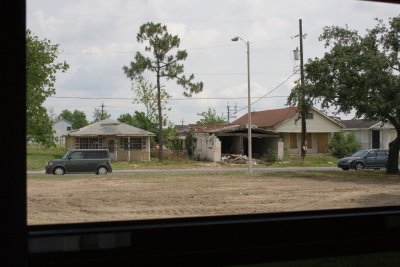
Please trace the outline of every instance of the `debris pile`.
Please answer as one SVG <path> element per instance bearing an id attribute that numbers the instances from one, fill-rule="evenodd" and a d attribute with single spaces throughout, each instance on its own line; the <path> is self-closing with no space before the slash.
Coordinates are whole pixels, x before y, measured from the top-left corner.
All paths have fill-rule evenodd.
<path id="1" fill-rule="evenodd" d="M 223 154 L 225 155 L 221 155 L 221 160 L 223 163 L 236 164 L 246 164 L 248 159 L 246 155 L 238 154 Z"/>
<path id="2" fill-rule="evenodd" d="M 227 164 L 248 164 L 248 158 L 246 155 L 240 154 L 225 154 L 221 155 L 221 162 Z M 252 162 L 254 165 L 261 164 L 265 164 L 267 163 L 263 161 L 258 159 L 252 158 Z"/>

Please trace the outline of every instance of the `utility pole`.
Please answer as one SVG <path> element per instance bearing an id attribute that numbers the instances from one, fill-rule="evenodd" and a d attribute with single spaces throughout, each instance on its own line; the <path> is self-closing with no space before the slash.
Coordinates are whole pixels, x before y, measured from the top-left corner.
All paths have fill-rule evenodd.
<path id="1" fill-rule="evenodd" d="M 302 23 L 302 19 L 299 19 L 299 28 L 300 50 L 300 64 L 301 86 L 301 98 L 299 102 L 300 103 L 301 121 L 301 159 L 304 160 L 306 155 L 307 147 L 307 140 L 306 135 L 307 137 L 306 126 L 306 121 L 307 111 L 305 108 L 305 98 L 304 91 L 302 87 L 304 86 L 304 77 L 303 56 L 303 42 Z"/>
<path id="2" fill-rule="evenodd" d="M 227 103 L 227 122 L 230 123 L 230 120 L 231 118 L 234 119 L 238 116 L 236 116 L 237 108 L 237 104 L 236 102 L 234 108 L 233 106 L 234 110 L 234 111 L 231 110 L 232 106 L 229 105 L 229 103 Z M 233 111 L 233 115 L 231 115 L 231 114 Z"/>

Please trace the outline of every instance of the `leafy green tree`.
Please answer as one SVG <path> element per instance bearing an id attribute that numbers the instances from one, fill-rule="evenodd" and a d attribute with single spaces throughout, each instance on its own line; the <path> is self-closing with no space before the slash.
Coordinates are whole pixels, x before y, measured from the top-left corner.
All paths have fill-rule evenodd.
<path id="1" fill-rule="evenodd" d="M 111 116 L 108 112 L 103 109 L 103 110 L 95 108 L 93 115 L 93 123 L 98 122 L 105 119 L 110 118 Z"/>
<path id="2" fill-rule="evenodd" d="M 132 87 L 135 95 L 134 100 L 134 104 L 143 104 L 146 110 L 146 114 L 147 118 L 151 121 L 158 122 L 157 91 L 157 87 L 148 81 L 140 77 L 136 81 L 136 82 Z M 167 100 L 170 96 L 163 87 L 161 87 L 160 94 L 161 102 L 163 103 L 162 108 L 163 111 L 170 110 L 167 106 Z"/>
<path id="3" fill-rule="evenodd" d="M 60 113 L 59 118 L 62 118 L 70 122 L 71 122 L 73 130 L 74 129 L 78 129 L 83 127 L 89 124 L 89 123 L 86 118 L 86 114 L 85 113 L 81 111 L 75 110 L 72 112 L 66 109 Z"/>
<path id="4" fill-rule="evenodd" d="M 166 26 L 159 23 L 148 22 L 141 26 L 137 35 L 137 41 L 145 45 L 145 51 L 149 53 L 149 57 L 139 52 L 136 53 L 134 61 L 128 66 L 124 66 L 123 70 L 127 77 L 133 80 L 143 79 L 143 75 L 146 70 L 155 73 L 156 77 L 157 99 L 158 123 L 159 153 L 159 160 L 163 161 L 163 123 L 164 123 L 162 111 L 162 88 L 161 79 L 164 78 L 167 80 L 176 80 L 177 84 L 183 87 L 183 95 L 190 98 L 192 94 L 201 92 L 203 88 L 203 82 L 193 83 L 194 77 L 192 73 L 188 78 L 184 74 L 184 67 L 181 62 L 186 59 L 188 54 L 185 50 L 177 50 L 180 44 L 180 40 L 178 36 L 169 34 Z"/>
<path id="5" fill-rule="evenodd" d="M 185 142 L 185 146 L 187 150 L 188 156 L 190 158 L 192 158 L 193 154 L 194 144 L 195 140 L 192 133 L 190 132 L 189 132 L 186 137 Z"/>
<path id="6" fill-rule="evenodd" d="M 382 20 L 376 19 L 377 23 L 372 29 L 368 29 L 365 35 L 361 36 L 358 32 L 347 27 L 339 27 L 335 26 L 325 27 L 319 39 L 324 42 L 325 46 L 329 51 L 321 58 L 310 59 L 305 66 L 305 77 L 308 83 L 312 85 L 306 88 L 306 94 L 315 98 L 320 102 L 322 107 L 336 106 L 338 112 L 348 113 L 354 110 L 357 117 L 369 120 L 380 120 L 384 122 L 389 122 L 396 128 L 397 136 L 389 145 L 389 157 L 387 167 L 387 174 L 400 174 L 398 165 L 400 145 L 400 79 L 399 75 L 400 67 L 398 58 L 400 50 L 400 16 L 389 19 L 388 26 Z"/>
<path id="7" fill-rule="evenodd" d="M 356 139 L 353 133 L 345 134 L 342 132 L 336 132 L 330 140 L 328 144 L 328 148 L 332 151 L 332 155 L 337 156 L 335 157 L 341 158 L 347 155 L 352 154 L 358 150 L 360 149 L 360 144 Z"/>
<path id="8" fill-rule="evenodd" d="M 156 133 L 158 128 L 157 126 L 157 122 L 152 121 L 146 116 L 144 112 L 141 112 L 135 111 L 135 113 L 133 117 L 133 126 L 143 129 L 150 132 Z"/>
<path id="9" fill-rule="evenodd" d="M 122 114 L 116 119 L 119 121 L 126 124 L 133 126 L 134 122 L 133 124 L 133 116 L 131 114 L 127 113 L 123 114 Z"/>
<path id="10" fill-rule="evenodd" d="M 55 90 L 56 75 L 58 71 L 65 72 L 69 67 L 65 61 L 61 63 L 56 63 L 57 57 L 59 53 L 58 49 L 58 45 L 53 44 L 47 39 L 41 40 L 28 29 L 26 32 L 26 64 L 27 86 L 27 117 L 27 141 L 33 141 L 48 146 L 54 145 L 53 134 L 51 120 L 43 104 L 47 97 L 55 94 Z"/>
<path id="11" fill-rule="evenodd" d="M 212 125 L 225 124 L 227 123 L 225 119 L 221 116 L 218 116 L 216 113 L 215 109 L 210 108 L 209 107 L 207 112 L 203 112 L 199 114 L 198 115 L 202 117 L 198 122 L 197 120 L 197 124 L 204 125 Z"/>
<path id="12" fill-rule="evenodd" d="M 130 125 L 147 131 L 153 132 L 157 132 L 157 123 L 152 121 L 148 118 L 144 112 L 141 112 L 135 111 L 135 113 L 133 116 L 127 113 L 125 114 L 120 115 L 120 116 L 117 120 L 119 121 Z"/>
<path id="13" fill-rule="evenodd" d="M 176 138 L 177 136 L 176 130 L 170 122 L 163 130 L 163 137 L 165 141 L 165 146 L 169 148 L 177 150 L 181 150 L 182 149 L 181 145 Z"/>

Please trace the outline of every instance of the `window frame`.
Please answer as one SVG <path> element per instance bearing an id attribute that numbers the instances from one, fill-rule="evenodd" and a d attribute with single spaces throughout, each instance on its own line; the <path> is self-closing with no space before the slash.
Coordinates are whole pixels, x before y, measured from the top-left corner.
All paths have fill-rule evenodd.
<path id="1" fill-rule="evenodd" d="M 75 148 L 78 149 L 101 149 L 103 148 L 102 141 L 101 137 L 76 137 L 75 140 Z M 85 142 L 82 142 L 83 141 Z"/>
<path id="2" fill-rule="evenodd" d="M 190 218 L 157 219 L 152 220 L 27 226 L 26 151 L 26 94 L 20 92 L 25 90 L 25 0 L 3 2 L 7 11 L 2 18 L 3 31 L 9 42 L 2 42 L 3 51 L 8 51 L 5 56 L 8 75 L 4 75 L 0 81 L 3 88 L 18 88 L 22 90 L 5 90 L 6 98 L 13 101 L 13 116 L 4 116 L 4 121 L 12 135 L 12 142 L 6 142 L 4 151 L 14 151 L 13 157 L 5 157 L 5 173 L 1 180 L 0 195 L 2 206 L 1 234 L 2 262 L 7 266 L 72 266 L 76 264 L 90 266 L 129 266 L 133 264 L 160 265 L 185 265 L 197 266 L 202 265 L 213 266 L 247 264 L 318 258 L 332 256 L 366 254 L 366 253 L 400 251 L 400 206 L 318 211 L 274 213 L 267 214 Z M 127 232 L 131 245 L 118 247 L 118 242 L 113 242 L 113 237 L 123 237 Z M 69 250 L 65 245 L 72 243 L 80 245 L 78 250 Z M 64 245 L 63 249 L 51 251 L 58 242 Z M 3 114 L 8 114 L 9 107 L 2 105 Z"/>

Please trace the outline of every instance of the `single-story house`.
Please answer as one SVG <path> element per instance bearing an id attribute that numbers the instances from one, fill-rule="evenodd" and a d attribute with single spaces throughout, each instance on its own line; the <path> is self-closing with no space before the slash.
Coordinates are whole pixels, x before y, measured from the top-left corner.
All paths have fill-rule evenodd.
<path id="1" fill-rule="evenodd" d="M 346 133 L 352 132 L 355 136 L 357 141 L 360 142 L 361 149 L 389 149 L 389 143 L 394 140 L 397 136 L 396 130 L 392 124 L 388 123 L 383 123 L 379 121 L 371 121 L 360 119 L 352 119 L 350 120 L 341 120 L 340 123 L 344 125 L 343 131 Z"/>
<path id="2" fill-rule="evenodd" d="M 66 149 L 76 148 L 79 149 L 83 149 L 88 148 L 93 149 L 108 148 L 109 150 L 111 159 L 117 161 L 139 161 L 150 160 L 150 137 L 156 134 L 129 125 L 121 122 L 110 119 L 106 119 L 101 121 L 97 122 L 68 133 L 65 137 L 65 145 Z"/>
<path id="3" fill-rule="evenodd" d="M 298 117 L 298 107 L 288 107 L 285 108 L 255 112 L 251 112 L 251 125 L 279 134 L 284 143 L 284 149 L 291 154 L 299 154 L 301 151 L 301 121 Z M 335 132 L 340 132 L 343 128 L 342 124 L 326 115 L 315 108 L 311 108 L 306 118 L 307 140 L 307 153 L 327 153 L 329 140 Z M 238 125 L 246 125 L 248 121 L 248 115 L 246 114 L 231 123 L 233 124 Z"/>
<path id="4" fill-rule="evenodd" d="M 54 141 L 58 144 L 60 145 L 64 145 L 65 143 L 65 135 L 69 133 L 72 129 L 72 123 L 67 120 L 66 120 L 62 118 L 58 118 L 60 119 L 55 120 L 52 125 Z"/>

